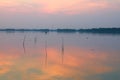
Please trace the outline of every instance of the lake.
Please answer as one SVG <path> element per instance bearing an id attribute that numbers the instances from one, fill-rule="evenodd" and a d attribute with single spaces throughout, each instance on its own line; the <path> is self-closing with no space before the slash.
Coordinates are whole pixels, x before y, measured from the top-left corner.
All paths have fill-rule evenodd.
<path id="1" fill-rule="evenodd" d="M 62 33 L 52 32 L 48 33 L 36 32 L 0 32 L 0 80 L 120 80 L 120 34 L 104 34 L 84 33 Z"/>

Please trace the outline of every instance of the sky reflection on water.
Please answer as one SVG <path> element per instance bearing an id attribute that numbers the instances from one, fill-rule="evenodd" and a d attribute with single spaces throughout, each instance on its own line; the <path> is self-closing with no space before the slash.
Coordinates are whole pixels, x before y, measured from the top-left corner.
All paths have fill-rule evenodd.
<path id="1" fill-rule="evenodd" d="M 103 35 L 83 34 L 65 34 L 51 33 L 47 34 L 41 33 L 9 33 L 11 34 L 4 33 L 0 33 L 0 80 L 119 80 L 120 78 L 119 76 L 120 72 L 120 42 L 119 44 L 120 37 L 118 34 L 117 36 L 111 35 Z"/>

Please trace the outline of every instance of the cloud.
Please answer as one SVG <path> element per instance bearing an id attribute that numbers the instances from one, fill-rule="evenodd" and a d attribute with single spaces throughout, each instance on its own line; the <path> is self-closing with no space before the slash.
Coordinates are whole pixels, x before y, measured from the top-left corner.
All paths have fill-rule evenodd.
<path id="1" fill-rule="evenodd" d="M 24 0 L 0 0 L 0 9 L 4 11 L 13 12 L 34 12 L 39 13 L 54 14 L 60 13 L 67 14 L 77 14 L 86 12 L 99 10 L 102 9 L 114 8 L 118 8 L 119 7 L 118 4 L 120 4 L 120 2 L 118 0 L 114 1 L 110 0 L 112 1 L 104 0 L 30 0 L 32 1 Z M 116 4 L 118 5 L 115 5 Z"/>
<path id="2" fill-rule="evenodd" d="M 91 10 L 99 9 L 108 7 L 108 5 L 106 1 L 96 1 L 82 0 L 74 0 L 76 1 L 70 0 L 61 0 L 63 1 L 59 0 L 49 0 L 51 1 L 47 0 L 41 1 L 36 0 L 35 3 L 36 4 L 42 4 L 43 6 L 43 8 L 39 10 L 42 12 L 47 13 L 63 13 L 67 14 L 65 13 L 69 14 L 73 14 L 85 12 Z"/>

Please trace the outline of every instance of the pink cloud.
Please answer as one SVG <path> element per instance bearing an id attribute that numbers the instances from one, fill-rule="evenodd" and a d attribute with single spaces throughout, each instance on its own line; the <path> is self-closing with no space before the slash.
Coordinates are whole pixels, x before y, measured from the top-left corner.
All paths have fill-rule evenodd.
<path id="1" fill-rule="evenodd" d="M 61 0 L 63 1 L 57 0 L 52 0 L 48 1 L 50 0 L 40 1 L 36 0 L 37 5 L 38 4 L 42 4 L 43 5 L 42 9 L 40 9 L 41 12 L 46 13 L 59 13 L 70 14 L 74 14 L 81 13 L 91 10 L 99 9 L 106 8 L 108 7 L 108 3 L 105 1 L 96 1 L 92 2 L 94 1 L 84 0 L 74 0 L 76 1 L 70 0 Z"/>
<path id="2" fill-rule="evenodd" d="M 111 5 L 111 3 L 109 1 L 105 0 L 92 1 L 88 0 L 73 0 L 75 1 L 71 0 L 33 0 L 29 1 L 17 0 L 18 1 L 14 0 L 3 0 L 5 1 L 0 0 L 0 9 L 4 11 L 15 12 L 25 12 L 23 13 L 30 12 L 42 13 L 51 14 L 55 14 L 59 13 L 68 14 L 75 14 L 84 13 L 92 11 L 100 10 L 102 9 L 115 8 L 119 6 Z"/>

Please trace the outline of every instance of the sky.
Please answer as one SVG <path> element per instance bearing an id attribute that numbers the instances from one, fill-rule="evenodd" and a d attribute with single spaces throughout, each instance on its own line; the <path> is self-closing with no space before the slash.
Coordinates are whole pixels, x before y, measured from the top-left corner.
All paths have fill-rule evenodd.
<path id="1" fill-rule="evenodd" d="M 120 27 L 120 0 L 0 0 L 0 28 L 91 28 L 108 27 Z"/>

